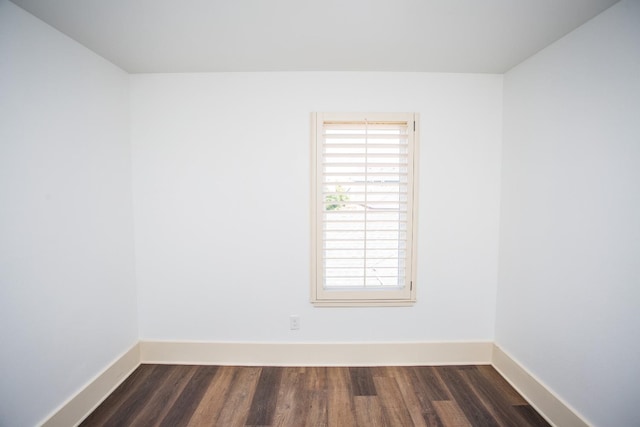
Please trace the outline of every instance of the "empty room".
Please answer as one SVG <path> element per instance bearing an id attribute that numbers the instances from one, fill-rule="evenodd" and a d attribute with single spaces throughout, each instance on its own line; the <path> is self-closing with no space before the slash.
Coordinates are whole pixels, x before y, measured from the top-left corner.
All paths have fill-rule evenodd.
<path id="1" fill-rule="evenodd" d="M 0 426 L 248 426 L 640 426 L 640 358 L 640 0 L 329 0 L 324 2 L 241 0 L 0 0 Z"/>

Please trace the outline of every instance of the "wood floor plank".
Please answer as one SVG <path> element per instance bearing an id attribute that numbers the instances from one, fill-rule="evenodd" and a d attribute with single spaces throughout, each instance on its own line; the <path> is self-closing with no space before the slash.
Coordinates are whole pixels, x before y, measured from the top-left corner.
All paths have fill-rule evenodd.
<path id="1" fill-rule="evenodd" d="M 153 394 L 164 381 L 166 377 L 172 370 L 172 366 L 168 365 L 155 365 L 152 371 L 144 383 L 141 384 L 131 396 L 130 398 L 123 402 L 119 409 L 108 419 L 102 425 L 109 427 L 120 427 L 124 425 L 130 425 L 131 423 L 145 407 L 147 403 L 151 398 Z"/>
<path id="2" fill-rule="evenodd" d="M 454 399 L 463 412 L 470 423 L 475 427 L 481 427 L 485 426 L 490 427 L 498 427 L 499 425 L 488 410 L 474 393 L 470 386 L 459 371 L 459 367 L 450 366 L 436 368 L 436 372 L 443 380 Z"/>
<path id="3" fill-rule="evenodd" d="M 402 397 L 396 378 L 390 377 L 384 377 L 376 376 L 374 379 L 375 384 L 385 416 L 391 426 L 409 426 L 413 424 L 411 416 Z"/>
<path id="4" fill-rule="evenodd" d="M 353 367 L 348 369 L 349 370 L 353 392 L 353 396 L 376 396 L 376 391 L 371 370 L 370 368 L 357 367 Z"/>
<path id="5" fill-rule="evenodd" d="M 220 414 L 215 423 L 210 425 L 235 427 L 245 425 L 248 414 L 261 371 L 261 367 L 236 367 L 234 377 L 231 383 L 231 386 L 226 395 Z"/>
<path id="6" fill-rule="evenodd" d="M 415 372 L 417 381 L 416 386 L 420 393 L 424 393 L 426 399 L 430 401 L 450 400 L 451 396 L 436 371 L 436 367 L 419 366 L 419 367 L 408 368 Z"/>
<path id="7" fill-rule="evenodd" d="M 120 407 L 124 402 L 129 400 L 139 387 L 144 383 L 155 368 L 155 365 L 142 364 L 106 398 L 80 425 L 82 427 L 103 425 Z"/>
<path id="8" fill-rule="evenodd" d="M 143 427 L 159 425 L 166 415 L 177 398 L 193 375 L 197 367 L 193 366 L 186 366 L 170 365 L 169 370 L 164 380 L 153 393 L 143 408 L 133 420 L 128 424 L 132 427 Z"/>
<path id="9" fill-rule="evenodd" d="M 527 420 L 529 426 L 540 427 L 550 427 L 551 425 L 532 407 L 528 404 L 523 405 L 517 405 L 513 408 L 521 415 L 523 419 Z"/>
<path id="10" fill-rule="evenodd" d="M 481 365 L 476 367 L 478 371 L 492 383 L 507 400 L 510 405 L 528 405 L 527 401 L 500 375 L 492 365 Z"/>
<path id="11" fill-rule="evenodd" d="M 328 417 L 328 426 L 342 427 L 353 426 L 357 425 L 354 415 L 355 414 L 350 383 L 350 378 L 348 368 L 338 367 L 327 368 L 327 383 L 328 403 L 327 407 Z"/>
<path id="12" fill-rule="evenodd" d="M 305 371 L 305 388 L 309 390 L 316 391 L 321 391 L 327 389 L 327 367 L 308 367 Z"/>
<path id="13" fill-rule="evenodd" d="M 254 426 L 271 425 L 273 416 L 275 412 L 275 408 L 282 375 L 282 368 L 278 367 L 263 367 L 254 394 L 247 419 L 246 425 Z"/>
<path id="14" fill-rule="evenodd" d="M 219 366 L 199 366 L 196 371 L 174 403 L 160 425 L 162 427 L 185 427 L 188 423 L 215 375 Z"/>
<path id="15" fill-rule="evenodd" d="M 307 417 L 307 413 L 309 408 L 309 400 L 312 392 L 305 389 L 305 370 L 285 369 L 283 373 L 278 394 L 272 425 L 279 426 L 298 426 L 303 425 Z"/>
<path id="16" fill-rule="evenodd" d="M 460 408 L 454 401 L 443 401 L 434 401 L 433 404 L 441 422 L 444 427 L 473 427 L 469 422 Z"/>
<path id="17" fill-rule="evenodd" d="M 393 367 L 389 369 L 393 372 L 393 376 L 396 380 L 400 392 L 411 417 L 414 426 L 419 427 L 428 427 L 430 426 L 424 416 L 420 402 L 415 392 L 411 379 L 410 371 L 404 367 Z M 437 425 L 439 421 L 435 421 L 432 425 Z"/>
<path id="18" fill-rule="evenodd" d="M 436 401 L 447 401 L 451 398 L 448 392 L 440 382 L 440 380 L 431 369 L 424 369 L 427 367 L 420 367 L 421 369 L 409 367 L 406 370 L 406 375 L 412 386 L 419 402 L 423 418 L 429 427 L 442 427 L 442 424 L 436 411 L 433 403 Z M 443 400 L 444 396 L 448 400 Z"/>
<path id="19" fill-rule="evenodd" d="M 213 426 L 221 411 L 232 382 L 237 372 L 236 367 L 220 366 L 212 379 L 209 387 L 198 404 L 187 425 L 190 427 Z"/>
<path id="20" fill-rule="evenodd" d="M 378 377 L 389 378 L 393 377 L 393 373 L 390 369 L 390 367 L 382 366 L 374 366 L 376 367 L 371 367 L 363 368 L 369 370 L 370 370 L 372 378 L 373 377 Z"/>
<path id="21" fill-rule="evenodd" d="M 302 425 L 309 427 L 328 427 L 328 403 L 327 392 L 326 390 L 318 391 L 314 391 L 308 390 L 308 402 L 306 419 Z"/>
<path id="22" fill-rule="evenodd" d="M 504 427 L 524 427 L 528 425 L 528 422 L 522 418 L 505 397 L 498 387 L 484 376 L 474 366 L 474 369 L 467 370 L 461 373 L 461 374 L 469 383 L 477 396 L 491 413 L 498 424 Z"/>
<path id="23" fill-rule="evenodd" d="M 391 425 L 387 419 L 379 399 L 378 396 L 366 396 L 354 396 L 353 401 L 354 399 L 355 414 L 357 425 L 359 426 L 382 427 Z"/>
<path id="24" fill-rule="evenodd" d="M 308 427 L 315 427 L 313 426 L 325 427 L 328 425 L 327 398 L 327 367 L 306 367 L 303 385 L 304 389 L 307 394 L 307 411 L 306 418 L 302 424 Z"/>

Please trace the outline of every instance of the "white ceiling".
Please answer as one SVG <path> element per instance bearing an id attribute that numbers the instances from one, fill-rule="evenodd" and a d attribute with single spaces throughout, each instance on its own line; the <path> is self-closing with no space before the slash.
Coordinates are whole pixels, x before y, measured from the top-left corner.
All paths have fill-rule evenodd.
<path id="1" fill-rule="evenodd" d="M 231 71 L 411 71 L 482 73 L 502 73 L 569 32 L 618 1 L 616 0 L 241 0 L 11 0 L 16 4 L 131 73 Z"/>

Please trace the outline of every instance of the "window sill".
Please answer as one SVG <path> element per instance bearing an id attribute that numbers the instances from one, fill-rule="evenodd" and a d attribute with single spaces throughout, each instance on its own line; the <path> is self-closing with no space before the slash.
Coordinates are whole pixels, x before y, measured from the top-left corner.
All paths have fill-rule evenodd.
<path id="1" fill-rule="evenodd" d="M 417 302 L 414 300 L 321 300 L 323 301 L 316 300 L 310 302 L 316 307 L 408 307 L 412 306 Z"/>

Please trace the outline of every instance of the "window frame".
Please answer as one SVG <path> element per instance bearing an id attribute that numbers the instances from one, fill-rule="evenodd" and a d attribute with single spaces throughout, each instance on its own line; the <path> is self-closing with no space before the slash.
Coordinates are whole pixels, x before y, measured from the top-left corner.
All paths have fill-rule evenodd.
<path id="1" fill-rule="evenodd" d="M 363 306 L 412 306 L 416 301 L 417 236 L 419 165 L 419 115 L 415 113 L 356 113 L 319 112 L 311 114 L 311 264 L 311 303 L 318 307 Z M 322 172 L 324 123 L 334 121 L 365 121 L 406 121 L 409 127 L 408 146 L 409 150 L 408 159 L 411 163 L 412 173 L 408 174 L 407 247 L 405 287 L 393 290 L 361 290 L 350 291 L 343 289 L 324 289 L 323 246 L 322 225 L 323 227 L 322 206 L 324 205 L 322 188 L 323 178 Z"/>

